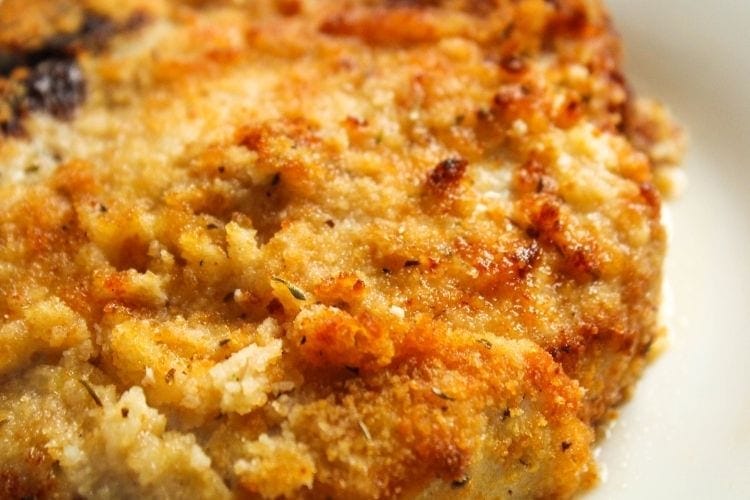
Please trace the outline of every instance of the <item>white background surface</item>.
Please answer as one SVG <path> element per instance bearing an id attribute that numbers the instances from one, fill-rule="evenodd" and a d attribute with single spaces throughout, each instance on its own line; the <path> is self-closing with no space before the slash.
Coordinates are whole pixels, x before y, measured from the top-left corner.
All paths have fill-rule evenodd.
<path id="1" fill-rule="evenodd" d="M 633 400 L 624 407 L 609 439 L 603 443 L 599 460 L 606 475 L 606 481 L 586 496 L 586 500 L 621 499 L 750 499 L 750 2 L 694 0 L 609 0 L 615 24 L 625 40 L 628 74 L 640 93 L 655 96 L 666 102 L 690 133 L 690 149 L 685 165 L 689 181 L 682 198 L 671 204 L 672 238 L 667 270 L 673 313 L 668 350 L 646 371 Z"/>

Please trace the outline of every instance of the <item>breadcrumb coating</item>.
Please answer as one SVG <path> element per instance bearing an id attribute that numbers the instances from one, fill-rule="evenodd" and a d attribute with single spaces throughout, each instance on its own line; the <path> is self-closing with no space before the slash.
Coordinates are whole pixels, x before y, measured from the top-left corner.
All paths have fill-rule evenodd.
<path id="1" fill-rule="evenodd" d="M 620 42 L 598 0 L 297 0 L 217 1 L 5 0 L 0 8 L 0 498 L 569 498 L 596 482 L 595 429 L 630 392 L 660 331 L 658 309 L 665 236 L 660 220 L 661 189 L 682 151 L 681 133 L 662 106 L 635 97 L 621 72 Z"/>

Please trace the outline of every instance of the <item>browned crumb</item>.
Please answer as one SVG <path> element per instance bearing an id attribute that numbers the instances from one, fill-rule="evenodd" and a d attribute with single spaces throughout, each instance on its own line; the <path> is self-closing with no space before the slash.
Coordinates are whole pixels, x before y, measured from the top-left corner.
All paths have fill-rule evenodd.
<path id="1" fill-rule="evenodd" d="M 0 450 L 0 497 L 118 498 L 441 498 L 567 498 L 595 483 L 594 429 L 631 390 L 660 331 L 657 316 L 665 239 L 660 220 L 662 169 L 680 158 L 680 134 L 661 106 L 634 98 L 621 73 L 620 44 L 598 0 L 479 0 L 109 1 L 6 0 L 0 4 Z"/>

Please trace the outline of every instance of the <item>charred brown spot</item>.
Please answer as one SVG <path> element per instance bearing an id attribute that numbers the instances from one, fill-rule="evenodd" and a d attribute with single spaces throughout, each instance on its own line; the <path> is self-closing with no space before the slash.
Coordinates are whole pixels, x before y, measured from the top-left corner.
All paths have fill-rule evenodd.
<path id="1" fill-rule="evenodd" d="M 528 246 L 523 246 L 518 248 L 508 256 L 512 263 L 513 262 L 516 271 L 521 278 L 525 278 L 532 269 L 541 254 L 541 249 L 537 243 L 538 242 L 532 240 Z"/>
<path id="2" fill-rule="evenodd" d="M 464 487 L 464 486 L 468 484 L 470 479 L 469 476 L 464 476 L 459 478 L 452 481 L 451 483 L 451 487 L 455 489 L 459 489 Z"/>
<path id="3" fill-rule="evenodd" d="M 542 204 L 539 210 L 534 214 L 533 225 L 537 234 L 547 235 L 551 237 L 551 234 L 559 232 L 561 228 L 560 211 L 558 204 L 551 202 L 547 202 Z"/>
<path id="4" fill-rule="evenodd" d="M 552 44 L 555 38 L 576 38 L 585 36 L 588 32 L 592 25 L 584 6 L 576 5 L 572 5 L 568 2 L 554 2 L 555 14 L 548 26 L 546 36 L 547 44 Z"/>
<path id="5" fill-rule="evenodd" d="M 86 94 L 86 83 L 83 73 L 76 60 L 72 59 L 50 59 L 42 62 L 33 69 L 25 83 L 27 90 L 27 104 L 29 111 L 40 111 L 48 113 L 60 119 L 67 119 L 71 118 L 75 109 L 84 102 Z"/>
<path id="6" fill-rule="evenodd" d="M 520 57 L 516 55 L 505 56 L 500 62 L 500 66 L 508 73 L 513 74 L 520 74 L 526 71 L 526 64 L 524 60 Z"/>
<path id="7" fill-rule="evenodd" d="M 660 196 L 657 189 L 653 185 L 649 183 L 642 183 L 639 187 L 640 194 L 643 199 L 651 209 L 655 216 L 658 216 L 660 212 L 661 202 Z"/>
<path id="8" fill-rule="evenodd" d="M 586 247 L 582 247 L 570 249 L 565 247 L 558 247 L 564 258 L 565 268 L 575 279 L 580 280 L 598 279 L 600 275 L 594 251 Z"/>
<path id="9" fill-rule="evenodd" d="M 276 6 L 277 10 L 282 16 L 289 17 L 295 16 L 301 12 L 302 6 L 300 0 L 276 0 Z"/>
<path id="10" fill-rule="evenodd" d="M 566 102 L 566 103 L 560 110 L 555 118 L 555 124 L 559 127 L 565 129 L 574 126 L 580 119 L 582 115 L 582 108 L 581 103 L 577 97 L 573 97 Z M 619 109 L 617 113 L 620 113 Z"/>
<path id="11" fill-rule="evenodd" d="M 514 184 L 516 189 L 521 193 L 542 193 L 547 192 L 554 193 L 556 190 L 556 182 L 547 174 L 544 162 L 536 158 L 530 158 L 514 173 Z"/>
<path id="12" fill-rule="evenodd" d="M 493 107 L 503 109 L 508 107 L 513 104 L 523 100 L 528 94 L 528 89 L 522 86 L 516 85 L 504 88 L 493 96 Z"/>
<path id="13" fill-rule="evenodd" d="M 465 172 L 468 162 L 461 158 L 449 158 L 437 164 L 430 172 L 427 179 L 427 184 L 430 189 L 435 192 L 444 192 L 459 183 Z"/>
<path id="14" fill-rule="evenodd" d="M 355 37 L 371 45 L 406 46 L 417 44 L 434 42 L 447 35 L 440 27 L 425 5 L 413 5 L 415 2 L 408 2 L 412 5 L 387 5 L 366 9 L 350 8 L 344 9 L 325 18 L 319 27 L 320 32 L 328 35 L 342 37 Z"/>
<path id="15" fill-rule="evenodd" d="M 139 11 L 122 23 L 118 23 L 102 15 L 89 11 L 84 13 L 81 23 L 75 32 L 58 34 L 46 39 L 41 46 L 27 50 L 16 48 L 9 52 L 0 49 L 0 125 L 0 131 L 7 135 L 21 135 L 23 131 L 22 120 L 31 112 L 45 112 L 59 119 L 71 119 L 76 108 L 85 101 L 87 87 L 84 74 L 77 60 L 77 55 L 83 51 L 97 52 L 105 48 L 109 40 L 116 34 L 137 29 L 147 20 Z"/>
<path id="16" fill-rule="evenodd" d="M 0 471 L 0 498 L 18 499 L 25 498 L 46 498 L 51 497 L 57 488 L 57 481 L 55 470 L 57 465 L 41 447 L 31 445 L 23 459 L 13 464 L 7 464 Z"/>

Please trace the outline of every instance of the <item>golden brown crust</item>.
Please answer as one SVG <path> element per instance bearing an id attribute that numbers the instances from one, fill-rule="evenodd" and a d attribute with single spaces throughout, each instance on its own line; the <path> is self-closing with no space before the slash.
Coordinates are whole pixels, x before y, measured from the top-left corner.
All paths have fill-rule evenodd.
<path id="1" fill-rule="evenodd" d="M 43 0 L 33 17 L 12 1 L 0 5 L 0 27 L 21 18 L 24 22 L 0 34 L 0 46 L 14 55 L 1 87 L 0 261 L 0 496 L 223 497 L 569 497 L 594 483 L 593 430 L 634 384 L 659 330 L 657 314 L 664 239 L 653 169 L 676 159 L 675 130 L 661 109 L 635 103 L 620 72 L 619 43 L 599 2 L 590 0 L 303 1 L 215 2 L 78 2 L 65 8 L 71 23 L 45 12 L 51 4 Z M 84 80 L 44 69 L 50 40 L 64 32 L 65 42 L 51 57 L 79 69 Z M 66 106 L 64 113 L 30 103 L 33 94 Z M 91 15 L 110 28 L 91 45 Z M 50 87 L 27 77 L 40 72 Z"/>

